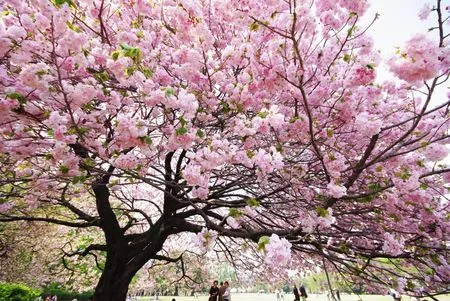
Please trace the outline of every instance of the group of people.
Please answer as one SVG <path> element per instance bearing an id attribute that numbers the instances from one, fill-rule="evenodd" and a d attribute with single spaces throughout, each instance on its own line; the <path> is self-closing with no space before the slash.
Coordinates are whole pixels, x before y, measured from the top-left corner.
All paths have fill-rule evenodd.
<path id="1" fill-rule="evenodd" d="M 39 297 L 35 300 L 42 301 L 40 300 L 49 301 L 57 301 L 59 300 L 57 296 L 56 295 L 50 296 L 52 295 L 48 296 L 46 296 L 43 300 L 42 297 Z"/>
<path id="2" fill-rule="evenodd" d="M 301 301 L 306 301 L 306 300 L 308 296 L 305 288 L 303 284 L 301 283 L 299 288 L 299 290 L 295 284 L 294 285 L 293 291 L 294 297 L 294 301 L 298 301 L 303 300 Z"/>
<path id="3" fill-rule="evenodd" d="M 219 284 L 217 280 L 215 280 L 212 285 L 209 292 L 209 297 L 208 301 L 231 301 L 231 295 L 230 286 L 228 281 L 220 282 L 220 287 L 218 286 Z"/>

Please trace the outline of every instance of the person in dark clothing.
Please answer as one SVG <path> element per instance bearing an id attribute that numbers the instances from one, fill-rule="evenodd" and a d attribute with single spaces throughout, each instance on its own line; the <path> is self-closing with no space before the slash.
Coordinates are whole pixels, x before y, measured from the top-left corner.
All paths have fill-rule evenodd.
<path id="1" fill-rule="evenodd" d="M 218 296 L 218 301 L 223 301 L 223 295 L 225 292 L 226 288 L 223 282 L 220 282 L 220 284 Z"/>
<path id="2" fill-rule="evenodd" d="M 219 293 L 218 281 L 216 280 L 215 280 L 209 291 L 209 294 L 210 296 L 208 300 L 211 301 L 217 301 Z"/>
<path id="3" fill-rule="evenodd" d="M 335 295 L 337 300 L 340 301 L 341 301 L 340 294 L 340 293 L 338 289 L 335 289 Z"/>
<path id="4" fill-rule="evenodd" d="M 300 295 L 302 299 L 302 301 L 306 301 L 307 297 L 308 297 L 306 291 L 306 290 L 303 284 L 301 284 L 300 287 Z"/>
<path id="5" fill-rule="evenodd" d="M 293 291 L 294 297 L 294 301 L 300 301 L 300 295 L 298 290 L 295 284 L 294 285 Z"/>

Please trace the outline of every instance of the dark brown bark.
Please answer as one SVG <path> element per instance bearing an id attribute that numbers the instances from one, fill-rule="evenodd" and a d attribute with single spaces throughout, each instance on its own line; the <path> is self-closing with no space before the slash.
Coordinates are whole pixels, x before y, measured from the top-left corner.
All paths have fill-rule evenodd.
<path id="1" fill-rule="evenodd" d="M 127 268 L 126 261 L 126 257 L 118 255 L 116 257 L 110 260 L 109 266 L 105 268 L 98 283 L 94 293 L 93 300 L 98 301 L 114 301 L 112 300 L 122 301 L 126 300 L 129 285 L 133 276 L 136 273 L 131 273 Z"/>

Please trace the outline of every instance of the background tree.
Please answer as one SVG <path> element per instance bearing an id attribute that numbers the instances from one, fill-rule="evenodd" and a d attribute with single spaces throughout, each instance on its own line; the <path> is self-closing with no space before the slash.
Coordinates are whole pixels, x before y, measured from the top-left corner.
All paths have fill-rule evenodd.
<path id="1" fill-rule="evenodd" d="M 23 221 L 15 223 L 1 224 L 0 235 L 3 247 L 0 257 L 0 277 L 1 281 L 23 283 L 33 287 L 47 287 L 51 284 L 59 283 L 62 288 L 79 292 L 92 289 L 92 284 L 97 282 L 103 268 L 105 257 L 101 252 L 95 256 L 79 256 L 93 240 L 102 234 L 97 231 L 89 231 L 77 229 L 63 228 L 56 225 Z"/>
<path id="2" fill-rule="evenodd" d="M 268 265 L 286 265 L 294 251 L 293 265 L 306 268 L 320 264 L 346 276 L 381 285 L 395 285 L 399 290 L 432 295 L 447 291 L 449 278 L 448 252 L 448 168 L 439 162 L 448 154 L 449 99 L 439 100 L 436 108 L 429 105 L 437 87 L 448 81 L 450 60 L 445 27 L 448 17 L 440 0 L 430 9 L 437 18 L 435 39 L 416 34 L 388 63 L 399 82 L 376 82 L 376 70 L 380 60 L 361 18 L 369 4 L 360 0 L 272 1 L 207 1 L 169 0 L 161 1 L 77 0 L 33 1 L 1 0 L 2 16 L 0 27 L 0 140 L 1 222 L 36 221 L 77 228 L 99 228 L 105 239 L 86 246 L 80 255 L 106 253 L 106 261 L 93 300 L 124 300 L 132 277 L 150 260 L 179 261 L 162 253 L 165 244 L 182 232 L 195 233 L 199 246 L 206 249 L 217 243 L 232 258 L 238 258 L 229 247 L 247 240 L 259 243 L 249 244 L 247 252 L 263 251 Z"/>

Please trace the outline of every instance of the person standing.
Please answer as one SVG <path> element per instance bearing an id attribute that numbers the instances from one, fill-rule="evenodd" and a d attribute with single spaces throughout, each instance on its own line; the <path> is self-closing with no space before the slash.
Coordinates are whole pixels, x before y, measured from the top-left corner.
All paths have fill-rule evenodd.
<path id="1" fill-rule="evenodd" d="M 229 283 L 230 282 L 226 281 L 224 282 L 225 290 L 222 296 L 223 297 L 223 301 L 231 301 L 231 293 Z"/>
<path id="2" fill-rule="evenodd" d="M 302 282 L 300 285 L 300 294 L 302 301 L 306 301 L 307 297 L 308 297 L 306 291 L 305 287 L 304 286 Z"/>
<path id="3" fill-rule="evenodd" d="M 390 295 L 393 297 L 394 301 L 401 301 L 401 296 L 399 292 L 392 288 L 391 288 L 389 292 L 389 296 Z"/>
<path id="4" fill-rule="evenodd" d="M 294 301 L 300 301 L 300 295 L 298 290 L 295 284 L 294 285 L 293 291 L 294 297 Z"/>
<path id="5" fill-rule="evenodd" d="M 219 291 L 218 282 L 219 281 L 215 280 L 209 291 L 209 301 L 218 301 L 218 297 Z"/>
<path id="6" fill-rule="evenodd" d="M 337 289 L 335 289 L 335 295 L 337 300 L 340 301 L 341 301 L 340 295 L 340 291 Z"/>
<path id="7" fill-rule="evenodd" d="M 223 282 L 220 282 L 220 284 L 218 296 L 218 301 L 223 301 L 223 294 L 225 293 L 226 289 L 226 288 Z"/>

